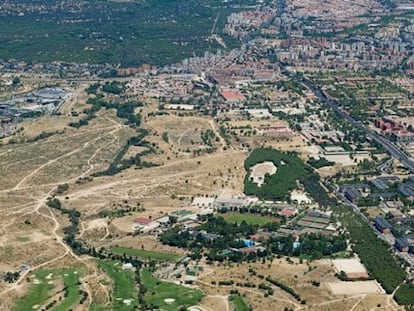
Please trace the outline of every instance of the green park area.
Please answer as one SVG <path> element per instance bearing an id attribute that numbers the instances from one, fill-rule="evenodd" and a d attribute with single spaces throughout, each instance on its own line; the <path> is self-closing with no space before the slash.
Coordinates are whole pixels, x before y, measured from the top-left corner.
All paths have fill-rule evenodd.
<path id="1" fill-rule="evenodd" d="M 203 297 L 203 293 L 199 290 L 189 288 L 165 281 L 161 281 L 153 277 L 148 269 L 143 269 L 141 275 L 141 284 L 146 290 L 144 298 L 146 304 L 150 307 L 158 308 L 167 311 L 177 311 L 182 310 L 183 307 L 189 307 L 198 304 Z"/>
<path id="2" fill-rule="evenodd" d="M 234 213 L 230 212 L 223 215 L 222 215 L 225 221 L 229 223 L 237 223 L 239 224 L 244 221 L 245 222 L 250 225 L 260 225 L 258 226 L 264 225 L 268 223 L 277 222 L 277 219 L 272 217 L 257 215 L 250 214 Z"/>
<path id="3" fill-rule="evenodd" d="M 134 256 L 143 259 L 150 259 L 164 261 L 176 262 L 177 261 L 183 256 L 181 255 L 169 253 L 153 251 L 143 250 L 133 248 L 119 247 L 111 247 L 110 250 L 113 253 L 119 254 L 123 255 L 123 254 L 131 256 Z"/>

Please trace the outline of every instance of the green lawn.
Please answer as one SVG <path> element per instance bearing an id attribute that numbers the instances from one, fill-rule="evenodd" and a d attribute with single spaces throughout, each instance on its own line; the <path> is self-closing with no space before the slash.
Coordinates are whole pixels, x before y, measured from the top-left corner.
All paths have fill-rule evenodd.
<path id="1" fill-rule="evenodd" d="M 114 285 L 113 284 L 112 294 L 113 298 L 112 303 L 113 310 L 119 310 L 123 311 L 136 310 L 137 308 L 137 304 L 136 300 L 137 296 L 137 289 L 134 278 L 134 273 L 130 271 L 124 270 L 122 269 L 122 265 L 120 262 L 105 260 L 99 260 L 98 264 L 113 281 Z M 125 299 L 132 299 L 133 303 L 129 306 L 124 304 L 123 301 Z"/>
<path id="2" fill-rule="evenodd" d="M 231 213 L 227 213 L 223 215 L 223 217 L 227 223 L 234 223 L 236 222 L 240 224 L 243 220 L 247 223 L 251 225 L 263 225 L 269 223 L 276 222 L 277 220 L 278 219 L 266 216 L 265 216 L 249 214 Z"/>
<path id="3" fill-rule="evenodd" d="M 71 268 L 66 269 L 56 270 L 40 270 L 35 273 L 35 277 L 31 282 L 28 292 L 25 296 L 18 300 L 13 310 L 20 311 L 31 310 L 34 305 L 44 305 L 47 301 L 54 293 L 55 286 L 58 280 L 63 278 L 64 283 L 67 287 L 68 293 L 65 299 L 59 304 L 52 308 L 53 311 L 63 311 L 68 310 L 80 300 L 79 288 L 77 284 L 79 279 L 79 269 Z M 51 279 L 46 277 L 51 273 Z M 78 274 L 73 273 L 78 270 Z M 52 281 L 54 283 L 47 284 Z M 38 284 L 34 283 L 38 281 Z"/>
<path id="4" fill-rule="evenodd" d="M 192 289 L 172 283 L 158 280 L 152 276 L 150 272 L 147 269 L 143 269 L 141 276 L 141 281 L 144 285 L 147 290 L 146 294 L 144 298 L 147 304 L 149 304 L 166 311 L 179 311 L 183 306 L 187 307 L 198 304 L 201 299 L 202 299 L 203 295 L 202 291 Z M 164 300 L 170 298 L 176 300 L 172 303 L 168 304 Z"/>
<path id="5" fill-rule="evenodd" d="M 63 276 L 64 283 L 67 288 L 67 293 L 66 297 L 62 302 L 52 309 L 54 311 L 64 311 L 68 310 L 78 302 L 81 298 L 78 285 L 79 279 L 79 273 L 74 273 L 78 270 L 72 269 L 61 269 L 61 273 Z"/>
<path id="6" fill-rule="evenodd" d="M 249 307 L 240 295 L 231 295 L 230 300 L 234 307 L 234 311 L 250 311 L 250 309 Z"/>
<path id="7" fill-rule="evenodd" d="M 175 254 L 152 251 L 142 250 L 132 248 L 118 247 L 111 247 L 110 250 L 111 252 L 119 254 L 124 254 L 134 256 L 145 259 L 151 259 L 168 261 L 175 262 L 183 256 Z"/>

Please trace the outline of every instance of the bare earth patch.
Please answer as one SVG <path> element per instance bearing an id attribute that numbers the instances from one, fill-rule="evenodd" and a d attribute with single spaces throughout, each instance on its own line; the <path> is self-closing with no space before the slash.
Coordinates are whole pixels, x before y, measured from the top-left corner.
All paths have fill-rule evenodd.
<path id="1" fill-rule="evenodd" d="M 268 161 L 261 163 L 257 164 L 250 168 L 250 178 L 252 178 L 254 183 L 255 183 L 260 187 L 264 182 L 266 174 L 270 176 L 275 174 L 277 170 L 277 168 L 274 164 L 274 163 L 270 161 Z"/>
<path id="2" fill-rule="evenodd" d="M 347 295 L 368 294 L 384 294 L 385 292 L 377 282 L 378 281 L 353 281 L 355 282 L 349 281 L 351 282 L 336 282 L 327 284 L 330 289 L 334 295 Z"/>

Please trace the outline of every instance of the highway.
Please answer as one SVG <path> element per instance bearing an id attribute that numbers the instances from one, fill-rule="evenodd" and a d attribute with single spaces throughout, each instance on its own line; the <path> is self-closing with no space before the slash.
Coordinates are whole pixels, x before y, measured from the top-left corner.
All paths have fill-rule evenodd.
<path id="1" fill-rule="evenodd" d="M 410 157 L 402 150 L 393 143 L 386 138 L 380 135 L 372 130 L 367 126 L 360 121 L 353 118 L 340 107 L 335 100 L 327 97 L 321 89 L 312 82 L 306 78 L 302 78 L 302 83 L 312 91 L 316 97 L 320 99 L 320 101 L 326 104 L 330 108 L 336 112 L 346 120 L 359 129 L 366 133 L 366 135 L 380 144 L 389 152 L 391 156 L 399 160 L 412 173 L 414 173 L 414 160 Z M 292 73 L 287 75 L 292 76 Z"/>
<path id="2" fill-rule="evenodd" d="M 329 98 L 324 94 L 322 90 L 307 79 L 301 78 L 303 84 L 308 87 L 321 102 L 325 104 L 357 128 L 363 131 L 371 138 L 380 144 L 389 152 L 391 156 L 401 161 L 410 171 L 412 174 L 414 171 L 414 160 L 408 156 L 394 144 L 384 137 L 373 131 L 360 121 L 355 119 L 341 109 L 335 100 Z M 379 232 L 364 214 L 363 214 L 358 206 L 350 201 L 336 188 L 335 191 L 336 196 L 345 204 L 349 206 L 364 219 L 364 220 L 374 231 L 377 236 L 389 244 L 393 249 L 395 254 L 404 259 L 409 264 L 411 273 L 414 269 L 414 255 L 397 251 L 394 247 L 394 237 L 385 235 Z M 292 73 L 287 75 L 292 76 Z"/>

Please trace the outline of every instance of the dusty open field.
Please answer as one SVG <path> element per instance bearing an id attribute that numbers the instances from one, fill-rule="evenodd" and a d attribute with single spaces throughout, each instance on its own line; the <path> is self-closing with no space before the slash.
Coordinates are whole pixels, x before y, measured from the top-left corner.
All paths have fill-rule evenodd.
<path id="1" fill-rule="evenodd" d="M 176 158 L 191 156 L 196 150 L 204 151 L 209 148 L 220 148 L 221 142 L 215 126 L 209 118 L 193 116 L 181 117 L 174 115 L 164 115 L 160 116 L 155 116 L 147 121 L 145 127 L 154 135 L 147 140 L 158 144 L 163 151 L 171 158 L 175 157 Z M 206 133 L 207 131 L 212 133 L 209 144 L 202 140 L 202 135 Z"/>
<path id="2" fill-rule="evenodd" d="M 352 158 L 348 155 L 325 155 L 324 157 L 329 161 L 331 161 L 342 165 L 343 166 L 352 166 L 356 165 L 365 159 L 370 159 L 369 155 L 356 155 Z"/>
<path id="3" fill-rule="evenodd" d="M 332 260 L 332 262 L 337 272 L 340 273 L 341 271 L 345 272 L 348 277 L 350 278 L 355 277 L 355 278 L 364 277 L 368 277 L 368 273 L 365 267 L 361 264 L 359 260 L 355 259 L 334 259 L 336 260 Z"/>
<path id="4" fill-rule="evenodd" d="M 103 110 L 88 125 L 77 130 L 63 125 L 70 121 L 66 116 L 56 117 L 41 117 L 36 125 L 33 120 L 24 124 L 25 130 L 19 133 L 18 140 L 31 138 L 42 132 L 57 132 L 52 136 L 29 143 L 6 144 L 0 148 L 0 165 L 2 173 L 8 178 L 2 178 L 0 185 L 1 212 L 8 216 L 0 220 L 0 273 L 18 270 L 22 264 L 28 264 L 31 269 L 22 272 L 18 281 L 12 284 L 0 283 L 0 309 L 8 310 L 15 297 L 24 294 L 27 288 L 25 278 L 33 271 L 45 267 L 49 268 L 54 266 L 61 267 L 70 264 L 78 264 L 85 268 L 88 284 L 82 279 L 83 286 L 87 292 L 96 287 L 98 296 L 100 286 L 98 280 L 100 276 L 93 261 L 76 256 L 63 241 L 63 228 L 69 225 L 68 218 L 46 207 L 45 203 L 58 184 L 68 183 L 69 188 L 73 187 L 78 179 L 88 176 L 92 173 L 106 168 L 118 150 L 132 134 L 131 130 L 123 125 L 111 112 Z M 65 207 L 70 207 L 70 200 L 66 199 Z"/>
<path id="5" fill-rule="evenodd" d="M 334 276 L 335 270 L 332 264 L 326 260 L 310 262 L 302 264 L 295 260 L 289 262 L 284 258 L 274 259 L 272 263 L 251 263 L 247 265 L 217 266 L 200 278 L 200 286 L 208 293 L 218 292 L 222 295 L 228 295 L 231 289 L 236 289 L 245 296 L 246 302 L 252 306 L 254 310 L 283 310 L 287 307 L 299 310 L 303 308 L 307 310 L 364 310 L 376 308 L 379 303 L 386 310 L 395 310 L 395 304 L 385 295 L 378 295 L 381 291 L 376 283 L 369 283 L 364 292 L 360 284 L 346 286 L 348 282 L 341 282 Z M 264 297 L 264 292 L 257 288 L 248 287 L 237 285 L 248 282 L 257 284 L 266 283 L 258 275 L 269 276 L 294 289 L 307 302 L 304 306 L 288 293 L 274 286 L 274 294 L 268 297 Z M 218 286 L 212 283 L 222 280 L 235 282 L 232 286 Z M 321 282 L 320 286 L 312 285 L 311 281 Z M 249 273 L 249 268 L 257 272 L 256 276 Z M 331 289 L 332 283 L 335 289 L 339 295 L 334 294 Z M 338 289 L 342 289 L 340 295 Z"/>
<path id="6" fill-rule="evenodd" d="M 76 130 L 68 127 L 62 134 L 54 135 L 46 139 L 32 143 L 6 145 L 0 148 L 0 168 L 8 178 L 0 181 L 0 189 L 16 190 L 31 186 L 55 184 L 75 178 L 92 171 L 102 169 L 107 166 L 106 162 L 112 158 L 115 150 L 119 148 L 131 135 L 131 131 L 115 121 L 107 113 L 103 113 L 101 117 L 95 118 L 89 127 Z"/>
<path id="7" fill-rule="evenodd" d="M 328 287 L 332 290 L 333 295 L 346 295 L 369 294 L 384 294 L 384 291 L 376 281 L 356 281 L 354 282 L 343 282 L 327 283 Z"/>
<path id="8" fill-rule="evenodd" d="M 26 125 L 24 138 L 35 136 L 44 131 L 57 133 L 49 137 L 30 143 L 8 144 L 0 147 L 0 167 L 5 176 L 0 183 L 0 196 L 2 211 L 8 215 L 7 219 L 0 219 L 0 273 L 17 270 L 24 263 L 29 264 L 32 270 L 48 267 L 76 264 L 85 268 L 85 277 L 82 281 L 82 287 L 91 294 L 89 300 L 107 301 L 108 297 L 99 280 L 105 278 L 92 260 L 75 255 L 63 240 L 63 228 L 69 225 L 68 218 L 44 205 L 59 184 L 68 184 L 68 190 L 57 196 L 65 208 L 74 208 L 82 213 L 78 237 L 97 246 L 118 245 L 136 247 L 143 245 L 149 250 L 167 250 L 178 254 L 184 251 L 163 246 L 149 236 L 134 238 L 128 235 L 134 217 L 157 217 L 174 210 L 183 208 L 196 209 L 190 206 L 193 196 L 241 192 L 244 175 L 243 163 L 247 153 L 224 148 L 224 142 L 213 121 L 203 117 L 188 117 L 166 116 L 167 120 L 159 120 L 160 116 L 146 117 L 143 126 L 149 130 L 146 140 L 154 144 L 157 150 L 156 154 L 145 157 L 145 161 L 153 161 L 161 165 L 144 169 L 130 168 L 114 176 L 89 178 L 92 173 L 106 169 L 118 150 L 133 134 L 133 130 L 127 126 L 110 111 L 102 110 L 86 126 L 76 129 L 66 126 L 73 118 L 68 116 L 39 118 L 38 123 L 31 121 Z M 0 309 L 9 309 L 13 300 L 27 290 L 25 278 L 32 274 L 25 270 L 15 284 L 0 283 Z M 187 148 L 200 149 L 210 147 L 201 142 L 201 133 L 210 130 L 210 142 L 216 151 L 210 154 L 195 155 L 187 152 Z M 100 211 L 113 211 L 117 209 L 131 209 L 125 217 L 112 219 L 98 216 Z M 143 151 L 140 147 L 132 147 L 124 158 Z M 163 140 L 161 134 L 168 129 L 168 143 Z M 145 107 L 143 114 L 151 112 L 154 107 Z M 78 108 L 75 103 L 65 109 Z M 77 182 L 87 177 L 86 182 Z M 217 305 L 225 303 L 219 299 Z"/>
<path id="9" fill-rule="evenodd" d="M 299 135 L 289 140 L 268 140 L 262 137 L 247 136 L 237 142 L 230 136 L 231 146 L 220 133 L 220 123 L 206 117 L 199 116 L 155 115 L 156 103 L 148 104 L 142 108 L 143 126 L 149 132 L 145 140 L 151 143 L 156 152 L 142 158 L 159 165 L 143 169 L 132 167 L 113 176 L 91 177 L 92 173 L 106 169 L 115 157 L 117 152 L 135 132 L 111 111 L 101 110 L 89 125 L 76 129 L 65 126 L 65 122 L 73 119 L 67 116 L 72 109 L 82 108 L 74 101 L 64 109 L 65 115 L 55 123 L 55 117 L 39 119 L 39 123 L 27 124 L 26 135 L 35 135 L 44 130 L 59 132 L 47 138 L 31 143 L 8 144 L 0 147 L 0 169 L 7 178 L 2 178 L 0 185 L 0 198 L 2 211 L 7 217 L 0 219 L 0 273 L 17 270 L 24 263 L 30 264 L 33 272 L 43 267 L 52 268 L 75 265 L 83 268 L 84 274 L 80 284 L 88 294 L 87 304 L 96 301 L 104 304 L 109 301 L 110 283 L 105 275 L 98 269 L 94 260 L 84 256 L 77 256 L 65 242 L 63 228 L 69 225 L 68 217 L 46 206 L 47 199 L 54 194 L 58 185 L 68 184 L 66 192 L 56 195 L 65 208 L 75 209 L 81 213 L 78 237 L 96 247 L 116 245 L 132 247 L 144 247 L 148 250 L 162 250 L 182 254 L 182 250 L 163 246 L 152 237 L 146 236 L 132 237 L 131 232 L 131 221 L 137 217 L 157 217 L 179 208 L 198 209 L 190 207 L 193 197 L 242 193 L 245 172 L 243 165 L 248 149 L 241 145 L 246 142 L 251 147 L 264 144 L 285 150 L 301 151 L 309 147 Z M 351 310 L 357 303 L 367 308 L 375 307 L 378 300 L 385 306 L 389 302 L 369 296 L 337 298 L 325 284 L 335 282 L 334 269 L 330 262 L 290 263 L 283 258 L 262 264 L 252 263 L 239 266 L 225 266 L 207 267 L 199 285 L 207 295 L 202 304 L 209 310 L 230 310 L 226 298 L 231 287 L 212 285 L 212 281 L 225 280 L 263 282 L 259 277 L 250 275 L 248 271 L 251 266 L 260 274 L 277 279 L 295 289 L 305 301 L 309 310 L 334 310 L 338 306 L 345 306 L 345 310 Z M 286 307 L 298 309 L 303 307 L 293 296 L 278 288 L 274 288 L 275 294 L 266 298 L 259 288 L 236 287 L 256 310 L 282 310 Z M 10 284 L 0 283 L 0 310 L 8 310 L 17 296 L 23 296 L 28 288 L 26 278 L 33 274 L 27 270 L 22 272 L 17 282 Z M 129 150 L 125 158 L 141 152 L 142 148 L 133 148 Z M 312 280 L 322 281 L 319 288 L 311 284 Z M 198 152 L 209 148 L 213 149 L 212 153 Z M 110 213 L 122 210 L 121 217 Z M 207 143 L 201 133 L 208 133 Z M 103 212 L 110 212 L 109 216 L 101 216 Z"/>

